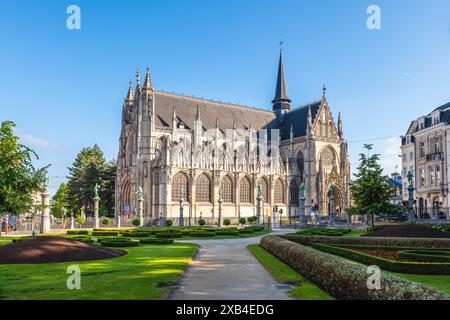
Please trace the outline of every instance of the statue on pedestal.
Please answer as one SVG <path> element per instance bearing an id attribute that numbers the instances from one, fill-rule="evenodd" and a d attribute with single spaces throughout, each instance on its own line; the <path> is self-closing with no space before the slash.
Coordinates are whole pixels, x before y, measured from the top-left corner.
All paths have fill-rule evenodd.
<path id="1" fill-rule="evenodd" d="M 98 191 L 99 193 L 100 187 L 98 183 L 96 183 L 94 187 L 94 192 L 95 198 L 98 198 L 99 196 Z"/>

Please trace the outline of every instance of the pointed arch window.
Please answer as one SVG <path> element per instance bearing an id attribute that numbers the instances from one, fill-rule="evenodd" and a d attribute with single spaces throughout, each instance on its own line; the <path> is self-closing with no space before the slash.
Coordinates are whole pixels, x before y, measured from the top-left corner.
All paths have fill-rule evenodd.
<path id="1" fill-rule="evenodd" d="M 201 174 L 197 179 L 195 186 L 196 188 L 196 201 L 199 202 L 211 203 L 211 183 L 209 177 L 205 174 Z"/>
<path id="2" fill-rule="evenodd" d="M 281 203 L 279 204 L 285 203 L 284 192 L 284 187 L 283 182 L 279 179 L 277 179 L 275 183 L 274 194 L 274 199 L 275 203 Z"/>
<path id="3" fill-rule="evenodd" d="M 188 192 L 188 178 L 185 173 L 179 172 L 173 177 L 172 182 L 172 201 L 177 203 L 180 199 L 182 191 L 184 192 L 184 200 L 186 201 L 188 197 L 187 198 Z"/>
<path id="4" fill-rule="evenodd" d="M 267 180 L 264 178 L 262 179 L 261 179 L 260 183 L 262 187 L 263 202 L 267 204 L 270 203 L 269 189 Z"/>
<path id="5" fill-rule="evenodd" d="M 234 203 L 233 198 L 233 183 L 232 179 L 228 176 L 225 176 L 222 180 L 221 184 L 222 194 L 222 198 L 225 203 Z"/>
<path id="6" fill-rule="evenodd" d="M 251 183 L 249 178 L 247 177 L 243 177 L 240 182 L 239 192 L 240 194 L 240 203 L 253 203 L 252 198 L 251 187 Z"/>
<path id="7" fill-rule="evenodd" d="M 297 181 L 293 180 L 291 183 L 290 190 L 290 203 L 296 205 L 300 204 L 299 203 L 299 185 Z"/>

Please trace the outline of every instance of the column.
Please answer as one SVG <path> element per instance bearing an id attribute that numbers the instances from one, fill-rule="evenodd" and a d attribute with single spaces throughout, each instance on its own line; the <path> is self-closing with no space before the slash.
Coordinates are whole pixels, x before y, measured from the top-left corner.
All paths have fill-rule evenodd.
<path id="1" fill-rule="evenodd" d="M 184 212 L 183 204 L 184 200 L 182 196 L 179 201 L 180 205 L 179 212 L 179 225 L 180 227 L 184 227 L 184 214 L 183 210 Z"/>
<path id="2" fill-rule="evenodd" d="M 412 223 L 411 224 L 415 222 L 414 207 L 414 198 L 413 194 L 414 192 L 414 188 L 412 184 L 411 183 L 408 187 L 408 223 Z"/>
<path id="3" fill-rule="evenodd" d="M 142 196 L 138 198 L 138 209 L 139 223 L 140 221 L 139 226 L 142 227 L 144 226 L 143 207 L 143 205 L 144 199 Z"/>
<path id="4" fill-rule="evenodd" d="M 307 223 L 305 211 L 305 204 L 306 200 L 305 197 L 300 197 L 300 207 L 299 220 L 300 226 L 305 226 Z"/>
<path id="5" fill-rule="evenodd" d="M 94 228 L 98 229 L 99 227 L 99 204 L 100 198 L 97 196 L 95 196 L 94 199 Z"/>
<path id="6" fill-rule="evenodd" d="M 222 206 L 223 200 L 222 195 L 219 195 L 218 204 L 218 227 L 221 228 L 222 226 Z"/>
<path id="7" fill-rule="evenodd" d="M 262 225 L 263 223 L 263 206 L 262 202 L 263 198 L 261 194 L 258 194 L 257 199 L 257 210 L 256 214 L 257 218 L 257 223 L 258 225 Z"/>
<path id="8" fill-rule="evenodd" d="M 42 196 L 42 207 L 43 205 L 41 217 L 40 234 L 44 234 L 51 230 L 50 229 L 50 205 L 49 207 L 50 201 L 50 195 L 48 192 L 44 192 L 41 196 Z"/>
<path id="9" fill-rule="evenodd" d="M 335 212 L 336 208 L 335 207 L 335 200 L 334 193 L 331 193 L 329 199 L 330 203 L 329 214 L 329 223 L 331 227 L 333 224 L 333 217 L 334 217 L 336 213 Z"/>

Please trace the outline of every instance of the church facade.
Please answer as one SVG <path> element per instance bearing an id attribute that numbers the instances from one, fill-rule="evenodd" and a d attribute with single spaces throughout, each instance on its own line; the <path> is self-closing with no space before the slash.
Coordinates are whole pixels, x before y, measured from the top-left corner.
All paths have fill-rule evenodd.
<path id="1" fill-rule="evenodd" d="M 350 167 L 347 144 L 344 138 L 341 115 L 334 121 L 327 99 L 325 87 L 321 99 L 313 103 L 291 109 L 291 101 L 287 94 L 282 53 L 280 54 L 277 83 L 271 111 L 174 94 L 155 90 L 148 70 L 143 84 L 141 86 L 139 69 L 136 74 L 136 87 L 130 86 L 123 106 L 116 186 L 116 214 L 136 213 L 138 205 L 137 195 L 143 195 L 143 212 L 145 217 L 152 219 L 160 218 L 178 220 L 182 205 L 185 219 L 204 219 L 217 222 L 220 202 L 222 219 L 256 216 L 257 195 L 261 191 L 264 216 L 271 215 L 275 206 L 286 216 L 299 216 L 299 188 L 304 185 L 307 213 L 313 209 L 325 215 L 331 212 L 341 215 L 351 202 L 348 184 L 350 177 Z M 330 188 L 334 189 L 335 207 L 330 209 Z"/>

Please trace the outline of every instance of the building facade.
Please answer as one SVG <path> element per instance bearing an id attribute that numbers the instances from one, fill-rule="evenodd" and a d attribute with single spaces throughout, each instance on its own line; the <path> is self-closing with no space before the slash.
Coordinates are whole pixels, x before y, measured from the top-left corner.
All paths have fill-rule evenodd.
<path id="1" fill-rule="evenodd" d="M 410 170 L 415 177 L 415 192 L 414 196 L 418 215 L 423 218 L 436 218 L 448 211 L 450 204 L 448 196 L 449 182 L 448 176 L 450 161 L 450 102 L 437 108 L 427 115 L 420 117 L 412 122 L 405 136 L 402 136 L 402 156 L 403 198 L 407 201 L 408 193 L 407 175 Z"/>
<path id="2" fill-rule="evenodd" d="M 263 215 L 270 215 L 275 206 L 282 210 L 285 216 L 297 216 L 299 212 L 299 187 L 304 184 L 306 209 L 313 208 L 324 214 L 331 212 L 343 213 L 350 203 L 348 184 L 350 177 L 350 164 L 340 113 L 336 124 L 331 112 L 324 87 L 322 100 L 293 109 L 287 94 L 282 56 L 280 52 L 277 83 L 271 111 L 169 93 L 155 90 L 148 70 L 143 84 L 141 86 L 139 69 L 136 74 L 136 85 L 134 89 L 131 83 L 123 106 L 116 186 L 116 214 L 136 212 L 138 191 L 144 194 L 143 214 L 150 218 L 179 218 L 180 206 L 183 206 L 184 216 L 193 219 L 203 218 L 213 220 L 218 218 L 219 200 L 222 204 L 221 218 L 234 218 L 256 216 L 257 195 L 261 189 L 263 200 Z M 335 208 L 329 208 L 329 189 L 334 185 Z"/>

